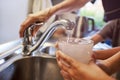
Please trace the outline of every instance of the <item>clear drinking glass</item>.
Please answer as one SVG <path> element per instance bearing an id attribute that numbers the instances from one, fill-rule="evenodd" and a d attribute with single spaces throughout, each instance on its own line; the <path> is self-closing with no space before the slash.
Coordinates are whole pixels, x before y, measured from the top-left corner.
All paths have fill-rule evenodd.
<path id="1" fill-rule="evenodd" d="M 77 38 L 61 38 L 63 39 L 59 39 L 58 44 L 59 50 L 60 50 L 64 53 L 73 58 L 79 61 L 84 63 L 88 63 L 92 58 L 91 55 L 92 55 L 93 41 L 92 40 Z"/>

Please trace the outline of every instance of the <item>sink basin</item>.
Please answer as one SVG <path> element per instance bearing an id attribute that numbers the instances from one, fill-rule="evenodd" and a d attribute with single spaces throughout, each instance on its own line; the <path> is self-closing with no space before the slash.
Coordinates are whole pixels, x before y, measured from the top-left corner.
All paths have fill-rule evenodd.
<path id="1" fill-rule="evenodd" d="M 19 59 L 18 59 L 13 62 L 7 67 L 1 71 L 0 72 L 0 80 L 63 80 L 63 78 L 60 73 L 60 70 L 57 64 L 56 58 L 54 57 L 46 56 L 48 57 L 44 56 L 29 56 L 27 57 L 23 57 Z"/>

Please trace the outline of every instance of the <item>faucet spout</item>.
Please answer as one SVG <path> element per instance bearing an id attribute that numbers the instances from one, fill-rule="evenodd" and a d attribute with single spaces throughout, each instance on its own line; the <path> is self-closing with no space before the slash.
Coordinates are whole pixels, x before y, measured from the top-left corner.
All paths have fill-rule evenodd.
<path id="1" fill-rule="evenodd" d="M 57 28 L 61 26 L 66 28 L 65 29 L 67 29 L 67 30 L 72 30 L 73 28 L 75 26 L 73 25 L 74 23 L 68 20 L 64 20 L 63 18 L 62 20 L 58 20 L 58 21 L 56 21 L 49 26 L 48 29 L 42 35 L 38 40 L 32 47 L 25 47 L 25 50 L 23 51 L 23 55 L 30 55 L 32 52 L 35 51 L 36 49 L 41 48 L 43 46 L 44 42 L 46 42 L 53 34 L 56 31 Z M 27 49 L 27 50 L 26 50 Z M 26 51 L 25 51 L 26 50 Z"/>

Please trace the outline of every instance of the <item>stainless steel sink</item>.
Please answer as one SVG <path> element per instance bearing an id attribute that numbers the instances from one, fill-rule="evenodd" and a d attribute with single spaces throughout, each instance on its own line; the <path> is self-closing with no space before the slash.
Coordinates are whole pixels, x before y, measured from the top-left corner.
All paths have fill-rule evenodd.
<path id="1" fill-rule="evenodd" d="M 42 45 L 48 40 L 52 37 L 53 33 L 57 30 L 58 27 L 63 27 L 63 26 L 68 30 L 72 30 L 73 26 L 74 26 L 72 22 L 69 20 L 60 20 L 56 21 L 52 24 L 49 27 L 40 37 L 37 41 L 34 41 L 34 39 L 32 39 L 31 31 L 33 27 L 35 27 L 37 25 L 41 26 L 41 22 L 39 25 L 39 23 L 34 25 L 34 24 L 29 28 L 24 31 L 24 37 L 22 41 L 22 49 L 21 54 L 16 54 L 9 57 L 7 59 L 9 58 L 9 60 L 7 60 L 4 58 L 8 56 L 8 53 L 10 53 L 9 55 L 13 54 L 14 53 L 13 50 L 8 51 L 5 55 L 5 53 L 1 56 L 0 54 L 0 59 L 3 59 L 7 61 L 1 65 L 0 66 L 0 80 L 63 80 L 63 78 L 60 73 L 60 70 L 57 64 L 57 62 L 55 56 L 55 48 Z M 41 50 L 42 48 L 43 46 L 45 50 Z M 46 55 L 43 54 L 47 53 L 46 54 Z M 20 57 L 18 56 L 21 55 Z M 51 54 L 53 55 L 50 55 Z"/>
<path id="2" fill-rule="evenodd" d="M 10 55 L 6 57 L 3 55 L 3 57 L 0 57 L 1 58 L 5 57 L 4 60 L 6 61 L 2 64 L 0 64 L 0 80 L 64 80 L 61 74 L 60 73 L 60 69 L 58 65 L 57 64 L 56 58 L 55 55 L 56 48 L 54 46 L 55 44 L 50 42 L 46 42 L 43 46 L 44 47 L 40 49 L 42 50 L 34 53 L 36 54 L 29 56 L 23 56 L 21 53 L 22 50 L 19 47 L 17 51 L 15 48 L 15 51 L 10 51 Z M 9 51 L 5 54 L 5 55 L 8 54 Z"/>
<path id="3" fill-rule="evenodd" d="M 60 70 L 57 64 L 56 59 L 55 57 L 47 56 L 30 56 L 26 57 L 23 57 L 19 59 L 16 60 L 6 68 L 1 71 L 0 72 L 0 80 L 63 80 L 63 79 L 60 73 Z"/>

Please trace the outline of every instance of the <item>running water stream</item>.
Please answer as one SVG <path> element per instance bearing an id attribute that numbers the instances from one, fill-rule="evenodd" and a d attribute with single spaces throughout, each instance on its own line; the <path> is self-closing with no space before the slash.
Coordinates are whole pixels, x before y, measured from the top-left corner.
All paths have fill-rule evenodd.
<path id="1" fill-rule="evenodd" d="M 72 39 L 73 29 L 75 26 L 76 25 L 72 22 L 70 27 L 69 25 L 66 29 L 67 39 L 67 44 L 70 40 L 71 37 Z"/>
<path id="2" fill-rule="evenodd" d="M 72 39 L 72 30 L 66 30 L 67 38 L 67 43 L 69 43 L 70 39 L 71 37 Z"/>

